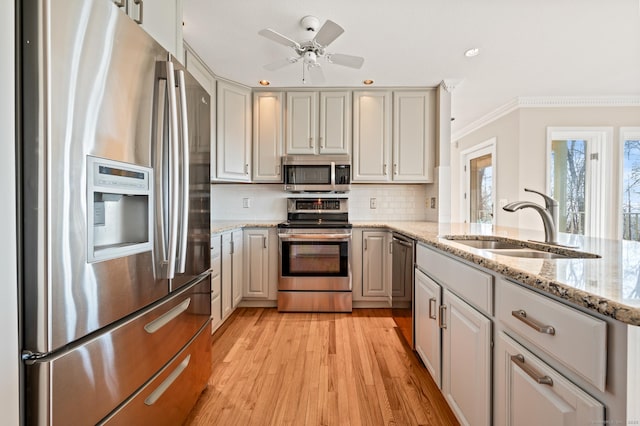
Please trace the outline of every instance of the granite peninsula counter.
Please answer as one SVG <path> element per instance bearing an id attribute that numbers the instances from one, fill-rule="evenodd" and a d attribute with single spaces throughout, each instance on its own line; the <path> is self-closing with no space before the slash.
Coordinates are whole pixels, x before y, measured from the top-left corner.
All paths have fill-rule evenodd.
<path id="1" fill-rule="evenodd" d="M 506 227 L 466 224 L 443 224 L 419 221 L 353 221 L 354 226 L 364 228 L 381 228 L 401 233 L 425 244 L 539 290 L 627 324 L 640 326 L 640 242 L 598 239 L 566 234 L 560 234 L 560 243 L 572 246 L 577 246 L 576 250 L 596 254 L 602 257 L 595 259 L 576 258 L 558 259 L 522 258 L 501 255 L 460 244 L 442 237 L 446 235 L 474 235 L 495 236 L 519 240 L 539 240 L 544 236 L 539 232 L 529 231 Z M 277 221 L 213 221 L 212 232 L 217 233 L 245 227 L 276 227 Z"/>

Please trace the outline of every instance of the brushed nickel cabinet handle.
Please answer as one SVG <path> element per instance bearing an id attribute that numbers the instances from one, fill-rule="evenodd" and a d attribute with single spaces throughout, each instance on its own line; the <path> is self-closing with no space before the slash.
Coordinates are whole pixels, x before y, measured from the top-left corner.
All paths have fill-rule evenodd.
<path id="1" fill-rule="evenodd" d="M 551 335 L 555 335 L 555 329 L 553 326 L 547 325 L 542 324 L 535 320 L 528 318 L 526 311 L 522 310 L 514 310 L 511 314 L 517 319 L 521 321 L 527 325 L 540 333 L 542 333 Z"/>
<path id="2" fill-rule="evenodd" d="M 440 311 L 440 319 L 439 327 L 443 329 L 447 329 L 447 325 L 445 321 L 446 311 L 447 308 L 446 305 L 441 305 L 439 309 Z"/>
<path id="3" fill-rule="evenodd" d="M 313 148 L 313 137 L 310 137 L 309 140 L 309 147 L 312 148 Z"/>
<path id="4" fill-rule="evenodd" d="M 430 298 L 429 301 L 429 318 L 434 319 L 436 319 L 436 314 L 432 312 L 435 311 L 436 302 L 436 298 Z"/>
<path id="5" fill-rule="evenodd" d="M 266 249 L 267 247 L 266 239 L 267 241 L 267 239 L 264 235 L 263 237 L 263 248 Z"/>
<path id="6" fill-rule="evenodd" d="M 319 141 L 321 149 L 322 148 L 324 148 L 323 138 L 321 137 L 319 137 Z"/>
<path id="7" fill-rule="evenodd" d="M 397 163 L 394 163 L 393 166 L 393 174 L 396 175 L 398 174 L 398 168 Z"/>
<path id="8" fill-rule="evenodd" d="M 119 7 L 124 7 L 125 5 L 125 0 L 113 0 L 114 4 Z"/>
<path id="9" fill-rule="evenodd" d="M 385 175 L 386 177 L 387 173 L 387 164 L 383 164 L 383 175 Z"/>
<path id="10" fill-rule="evenodd" d="M 543 375 L 527 364 L 525 364 L 525 360 L 523 355 L 517 354 L 510 357 L 512 362 L 513 362 L 535 381 L 540 384 L 548 385 L 549 386 L 553 386 L 553 380 L 549 376 Z"/>
<path id="11" fill-rule="evenodd" d="M 138 24 L 143 24 L 143 11 L 144 7 L 143 0 L 133 0 L 134 2 L 138 7 L 138 18 L 133 20 Z"/>

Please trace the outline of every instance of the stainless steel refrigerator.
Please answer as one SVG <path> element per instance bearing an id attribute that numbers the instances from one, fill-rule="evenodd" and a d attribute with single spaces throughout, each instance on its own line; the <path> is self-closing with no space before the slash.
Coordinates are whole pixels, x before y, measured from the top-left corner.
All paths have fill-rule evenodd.
<path id="1" fill-rule="evenodd" d="M 210 376 L 209 121 L 210 97 L 175 59 L 110 0 L 26 0 L 18 3 L 20 15 L 19 67 L 20 79 L 21 292 L 25 422 L 29 424 L 179 424 L 188 413 Z"/>

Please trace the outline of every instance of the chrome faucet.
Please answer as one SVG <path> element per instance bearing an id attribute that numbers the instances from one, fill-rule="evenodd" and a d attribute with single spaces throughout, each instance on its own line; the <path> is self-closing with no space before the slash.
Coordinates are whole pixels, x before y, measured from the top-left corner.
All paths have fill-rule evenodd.
<path id="1" fill-rule="evenodd" d="M 527 201 L 521 201 L 509 203 L 503 207 L 503 210 L 510 212 L 514 212 L 523 208 L 531 208 L 537 211 L 540 215 L 544 224 L 545 236 L 545 243 L 558 245 L 557 238 L 557 228 L 559 213 L 559 206 L 556 200 L 540 192 L 526 188 L 524 189 L 526 192 L 530 192 L 538 194 L 544 198 L 545 202 L 545 208 L 535 203 Z"/>

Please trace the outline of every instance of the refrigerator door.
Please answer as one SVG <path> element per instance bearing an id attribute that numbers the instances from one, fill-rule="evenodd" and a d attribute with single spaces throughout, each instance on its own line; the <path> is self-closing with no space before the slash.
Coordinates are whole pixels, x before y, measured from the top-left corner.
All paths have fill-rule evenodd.
<path id="1" fill-rule="evenodd" d="M 210 269 L 210 131 L 210 95 L 180 63 L 174 63 L 176 78 L 176 96 L 178 100 L 179 134 L 180 175 L 179 196 L 180 201 L 178 240 L 175 275 L 170 284 L 171 291 L 178 289 Z"/>
<path id="2" fill-rule="evenodd" d="M 24 344 L 30 351 L 47 352 L 55 350 L 136 311 L 168 294 L 169 282 L 156 273 L 154 265 L 156 254 L 151 249 L 137 254 L 98 261 L 88 259 L 87 246 L 90 215 L 100 215 L 104 212 L 87 203 L 88 156 L 152 168 L 152 150 L 157 133 L 153 127 L 165 110 L 158 103 L 158 63 L 167 62 L 168 53 L 110 1 L 60 0 L 26 0 L 22 2 L 23 38 L 29 42 L 21 44 L 23 83 L 23 176 Z M 125 211 L 120 219 L 125 224 L 128 219 Z"/>

